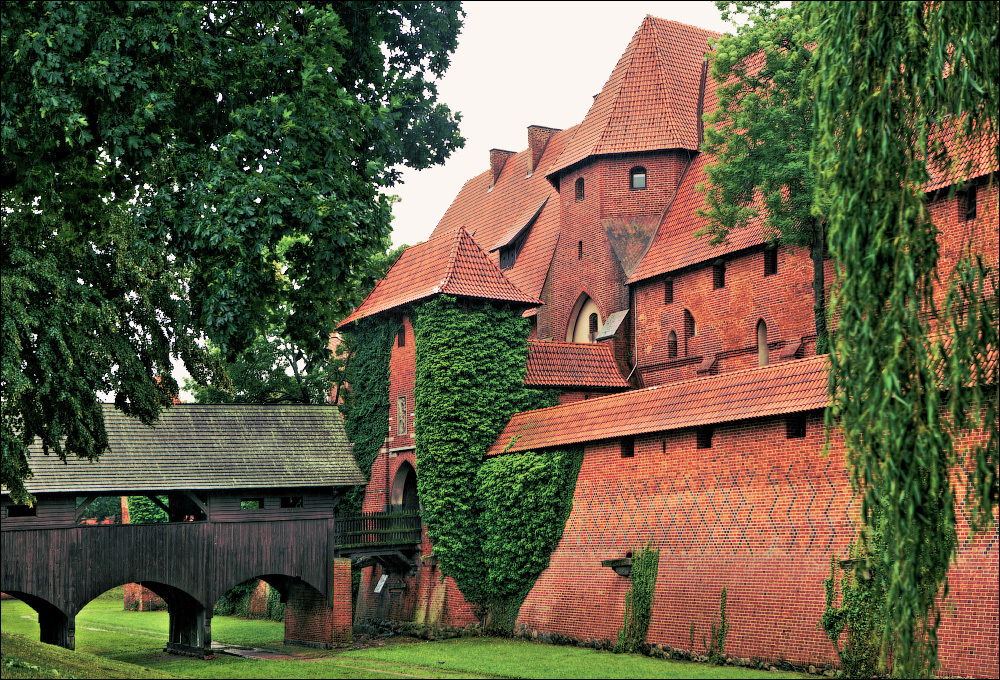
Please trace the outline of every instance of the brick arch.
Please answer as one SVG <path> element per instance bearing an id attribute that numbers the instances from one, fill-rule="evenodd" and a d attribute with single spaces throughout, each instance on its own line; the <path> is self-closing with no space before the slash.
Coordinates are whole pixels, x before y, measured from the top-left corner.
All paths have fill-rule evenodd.
<path id="1" fill-rule="evenodd" d="M 588 288 L 582 287 L 577 294 L 576 301 L 571 309 L 563 328 L 564 332 L 562 336 L 569 342 L 572 338 L 573 330 L 577 324 L 582 309 L 588 301 L 592 301 L 597 308 L 599 317 L 598 322 L 599 327 L 607 319 L 607 312 Z"/>
<path id="2" fill-rule="evenodd" d="M 99 579 L 88 581 L 88 588 L 75 595 L 70 606 L 72 611 L 67 612 L 74 616 L 97 597 L 111 589 L 130 583 L 138 583 L 151 591 L 166 602 L 168 610 L 176 606 L 188 607 L 195 610 L 211 608 L 212 602 L 202 602 L 188 590 L 193 590 L 186 585 L 177 582 L 173 583 L 166 582 L 160 578 L 156 580 L 148 580 L 138 577 L 125 581 L 119 578 Z"/>

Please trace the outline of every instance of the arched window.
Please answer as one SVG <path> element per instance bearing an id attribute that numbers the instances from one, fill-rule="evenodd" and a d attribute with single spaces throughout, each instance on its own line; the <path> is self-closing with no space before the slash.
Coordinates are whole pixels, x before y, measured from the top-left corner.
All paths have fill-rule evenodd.
<path id="1" fill-rule="evenodd" d="M 675 331 L 670 331 L 667 338 L 668 358 L 677 358 L 677 337 Z"/>
<path id="2" fill-rule="evenodd" d="M 584 178 L 581 177 L 576 180 L 575 185 L 575 200 L 579 202 L 584 200 L 585 196 Z"/>
<path id="3" fill-rule="evenodd" d="M 578 242 L 578 259 L 582 259 L 583 257 L 583 242 L 582 240 Z"/>
<path id="4" fill-rule="evenodd" d="M 405 347 L 406 343 L 405 326 L 399 328 L 397 335 L 397 347 Z"/>
<path id="5" fill-rule="evenodd" d="M 672 304 L 674 300 L 674 285 L 673 279 L 666 279 L 664 282 L 664 304 Z"/>
<path id="6" fill-rule="evenodd" d="M 756 328 L 758 357 L 758 362 L 759 366 L 764 366 L 768 365 L 767 328 L 766 324 L 763 320 L 759 320 Z"/>
<path id="7" fill-rule="evenodd" d="M 630 190 L 642 190 L 646 188 L 647 184 L 647 173 L 645 168 L 640 166 L 630 169 Z"/>
<path id="8" fill-rule="evenodd" d="M 694 317 L 689 310 L 685 309 L 683 314 L 684 322 L 685 355 L 688 355 L 688 339 L 696 335 L 696 325 Z"/>
<path id="9" fill-rule="evenodd" d="M 602 324 L 602 320 L 598 306 L 589 296 L 583 293 L 578 300 L 571 315 L 565 338 L 567 342 L 588 343 L 595 342 L 597 333 Z"/>

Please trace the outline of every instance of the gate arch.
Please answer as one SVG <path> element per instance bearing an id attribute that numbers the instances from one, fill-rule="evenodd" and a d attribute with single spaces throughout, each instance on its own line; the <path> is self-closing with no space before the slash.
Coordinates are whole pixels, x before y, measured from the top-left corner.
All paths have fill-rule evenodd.
<path id="1" fill-rule="evenodd" d="M 403 461 L 398 467 L 393 480 L 390 501 L 392 506 L 407 511 L 419 511 L 419 499 L 417 490 L 416 471 L 409 462 Z"/>

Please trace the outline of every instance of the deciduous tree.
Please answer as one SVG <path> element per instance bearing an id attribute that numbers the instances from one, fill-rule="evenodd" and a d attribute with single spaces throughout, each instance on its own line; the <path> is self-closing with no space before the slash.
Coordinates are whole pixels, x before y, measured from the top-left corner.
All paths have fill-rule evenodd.
<path id="1" fill-rule="evenodd" d="M 724 242 L 733 230 L 748 227 L 752 222 L 762 219 L 770 242 L 809 248 L 813 264 L 814 314 L 818 353 L 827 351 L 827 319 L 824 262 L 824 221 L 812 213 L 815 196 L 815 177 L 810 158 L 813 135 L 811 88 L 813 68 L 811 46 L 813 39 L 797 8 L 781 7 L 778 2 L 715 2 L 725 19 L 747 12 L 749 21 L 738 23 L 735 33 L 717 38 L 711 58 L 711 76 L 716 82 L 717 107 L 706 118 L 704 151 L 712 155 L 704 187 L 706 208 L 701 213 L 710 220 L 701 233 L 715 245 Z"/>
<path id="2" fill-rule="evenodd" d="M 24 2 L 6 5 L 2 14 L 0 140 L 2 305 L 2 482 L 18 500 L 27 498 L 22 482 L 30 473 L 26 445 L 36 437 L 57 454 L 96 458 L 108 446 L 96 392 L 114 392 L 119 409 L 151 423 L 178 387 L 170 376 L 171 356 L 181 357 L 196 380 L 205 384 L 214 370 L 198 341 L 208 337 L 229 360 L 269 330 L 293 343 L 310 360 L 324 359 L 333 322 L 344 315 L 370 257 L 386 249 L 391 201 L 382 191 L 397 182 L 399 164 L 420 168 L 440 162 L 462 143 L 455 114 L 438 102 L 434 79 L 447 69 L 461 23 L 462 9 L 454 3 L 133 2 L 95 3 Z M 281 253 L 277 246 L 288 237 L 295 242 Z"/>

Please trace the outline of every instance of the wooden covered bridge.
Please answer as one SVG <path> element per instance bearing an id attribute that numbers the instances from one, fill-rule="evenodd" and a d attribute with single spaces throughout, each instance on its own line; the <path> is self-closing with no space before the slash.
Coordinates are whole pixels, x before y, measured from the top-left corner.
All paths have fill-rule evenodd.
<path id="1" fill-rule="evenodd" d="M 284 642 L 328 646 L 351 641 L 351 557 L 401 564 L 412 561 L 420 540 L 420 518 L 416 515 L 339 519 L 334 512 L 346 488 L 367 481 L 356 464 L 335 407 L 291 405 L 173 405 L 152 429 L 106 404 L 104 414 L 111 449 L 97 462 L 43 455 L 39 445 L 32 446 L 30 463 L 34 476 L 26 485 L 38 502 L 32 507 L 14 504 L 5 488 L 1 500 L 2 591 L 29 603 L 38 613 L 41 641 L 74 649 L 76 614 L 93 598 L 124 583 L 141 583 L 166 601 L 170 618 L 167 651 L 204 656 L 211 655 L 211 621 L 214 603 L 233 586 L 252 578 L 261 578 L 277 589 L 286 605 Z M 81 525 L 80 516 L 97 497 L 146 495 L 167 512 L 168 522 L 152 524 Z"/>

